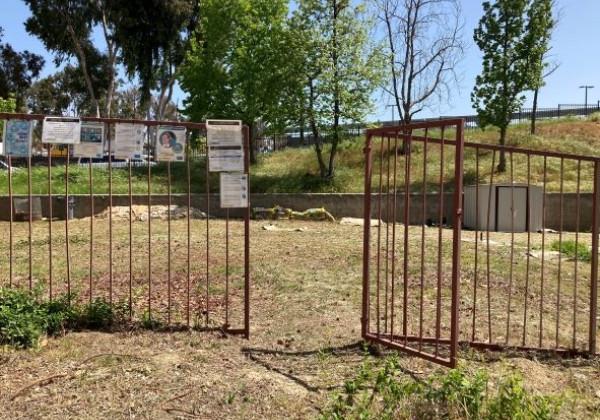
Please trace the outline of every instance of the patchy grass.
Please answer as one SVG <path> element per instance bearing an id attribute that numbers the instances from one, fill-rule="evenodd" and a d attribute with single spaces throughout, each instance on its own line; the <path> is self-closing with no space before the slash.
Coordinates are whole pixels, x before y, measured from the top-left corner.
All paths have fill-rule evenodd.
<path id="1" fill-rule="evenodd" d="M 560 252 L 565 255 L 570 259 L 582 261 L 586 262 L 590 262 L 592 258 L 592 253 L 589 246 L 585 244 L 578 243 L 572 239 L 567 241 L 554 241 L 551 246 L 552 250 Z"/>
<path id="2" fill-rule="evenodd" d="M 147 330 L 118 331 L 114 333 L 78 332 L 46 340 L 32 351 L 4 348 L 0 355 L 0 405 L 6 418 L 95 418 L 99 417 L 178 418 L 314 418 L 328 413 L 335 394 L 345 392 L 347 382 L 355 380 L 366 362 L 377 376 L 390 359 L 379 356 L 376 348 L 365 349 L 360 340 L 362 228 L 319 222 L 279 221 L 281 228 L 307 227 L 305 232 L 264 231 L 261 222 L 252 222 L 252 328 L 250 342 L 238 337 L 225 337 L 219 332 Z M 600 365 L 598 359 L 564 359 L 511 353 L 477 353 L 464 348 L 459 355 L 466 380 L 471 381 L 476 372 L 485 368 L 492 395 L 498 395 L 499 385 L 521 375 L 525 394 L 562 400 L 558 418 L 592 418 L 600 416 Z M 524 299 L 526 235 L 516 235 L 511 311 L 507 312 L 509 284 L 510 234 L 491 233 L 490 284 L 486 274 L 486 247 L 479 244 L 479 272 L 476 333 L 478 341 L 487 341 L 488 291 L 492 292 L 489 304 L 494 325 L 491 340 L 504 343 L 507 313 L 512 313 L 510 344 L 519 344 L 524 300 L 530 302 L 528 345 L 537 340 L 540 292 L 540 261 L 531 258 L 530 296 Z M 153 322 L 167 320 L 166 291 L 167 270 L 165 246 L 168 231 L 165 222 L 153 221 L 152 288 Z M 173 220 L 172 321 L 185 323 L 186 267 L 186 223 Z M 89 283 L 89 219 L 70 221 L 72 288 L 86 300 Z M 134 222 L 133 304 L 135 318 L 145 319 L 148 293 L 147 223 Z M 438 391 L 449 371 L 420 359 L 383 350 L 385 356 L 394 356 L 398 367 L 391 379 L 403 384 L 431 382 Z M 205 279 L 204 235 L 207 221 L 193 220 L 192 225 L 192 315 L 203 322 Z M 116 219 L 113 228 L 113 302 L 128 301 L 128 223 Z M 108 228 L 106 219 L 95 219 L 93 296 L 108 297 Z M 461 311 L 461 339 L 470 337 L 469 322 L 473 314 L 473 242 L 466 242 L 463 249 L 463 271 Z M 544 345 L 554 346 L 557 260 L 546 261 Z M 34 284 L 40 283 L 48 293 L 47 222 L 34 222 Z M 589 263 L 579 262 L 577 346 L 585 346 L 587 333 L 585 308 L 589 301 Z M 13 283 L 27 287 L 28 277 L 27 223 L 17 223 Z M 212 267 L 211 287 L 221 291 L 224 277 L 217 274 L 223 260 L 224 221 L 210 220 Z M 563 276 L 562 315 L 559 320 L 561 345 L 569 345 L 572 337 L 574 276 Z M 420 227 L 410 227 L 410 311 L 418 310 L 419 275 Z M 66 289 L 63 224 L 56 222 L 52 244 L 54 252 L 54 292 L 57 296 Z M 437 228 L 426 228 L 426 274 L 436 282 Z M 230 223 L 232 266 L 239 266 L 241 222 Z M 8 283 L 8 237 L 0 238 L 0 285 Z M 443 228 L 443 272 L 447 271 L 451 231 Z M 403 229 L 397 224 L 395 253 L 400 257 Z M 232 302 L 233 323 L 239 323 L 240 300 Z M 211 302 L 211 316 L 220 322 L 219 302 Z M 398 258 L 396 290 L 402 290 L 400 262 Z M 575 262 L 562 260 L 564 272 L 571 273 Z M 426 319 L 433 323 L 435 310 L 426 305 Z M 424 401 L 426 408 L 436 407 L 415 394 L 407 400 Z M 541 248 L 541 235 L 532 234 L 533 246 Z M 436 299 L 428 281 L 425 297 Z M 580 235 L 580 242 L 588 244 L 591 235 Z M 447 336 L 448 323 L 442 322 L 442 335 Z M 396 309 L 401 314 L 400 299 L 396 294 Z M 377 418 L 379 407 L 370 412 Z M 564 233 L 564 241 L 574 239 Z"/>

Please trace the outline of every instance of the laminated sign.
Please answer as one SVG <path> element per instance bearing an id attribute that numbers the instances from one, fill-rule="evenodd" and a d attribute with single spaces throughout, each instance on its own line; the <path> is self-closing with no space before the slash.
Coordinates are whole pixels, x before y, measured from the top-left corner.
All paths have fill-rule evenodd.
<path id="1" fill-rule="evenodd" d="M 244 172 L 244 153 L 243 140 L 242 121 L 209 120 L 206 122 L 209 165 L 209 172 Z"/>
<path id="2" fill-rule="evenodd" d="M 166 162 L 180 161 L 180 162 L 185 160 L 186 132 L 185 127 L 167 126 L 159 126 L 158 129 L 156 147 L 156 155 L 155 159 L 158 161 L 168 161 Z"/>
<path id="3" fill-rule="evenodd" d="M 80 130 L 80 142 L 73 147 L 73 157 L 94 158 L 102 158 L 104 155 L 104 123 L 96 122 L 82 122 Z"/>
<path id="4" fill-rule="evenodd" d="M 220 174 L 220 202 L 221 208 L 243 208 L 248 207 L 248 178 L 247 174 L 239 173 L 224 173 L 226 172 Z"/>
<path id="5" fill-rule="evenodd" d="M 143 124 L 119 123 L 115 125 L 115 139 L 113 152 L 116 159 L 140 159 L 143 157 L 144 139 L 146 131 Z"/>
<path id="6" fill-rule="evenodd" d="M 32 133 L 32 125 L 30 121 L 22 120 L 6 120 L 3 136 L 4 152 L 6 156 L 21 157 L 28 157 L 31 155 Z"/>
<path id="7" fill-rule="evenodd" d="M 43 124 L 42 135 L 42 143 L 59 144 L 78 144 L 80 141 L 81 122 L 79 118 L 63 117 L 45 117 Z"/>

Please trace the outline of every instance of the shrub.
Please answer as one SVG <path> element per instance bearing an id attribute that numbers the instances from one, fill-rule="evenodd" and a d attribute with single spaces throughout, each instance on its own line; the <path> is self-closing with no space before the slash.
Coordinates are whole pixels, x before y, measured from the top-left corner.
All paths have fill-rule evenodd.
<path id="1" fill-rule="evenodd" d="M 596 112 L 591 114 L 587 117 L 589 121 L 596 122 L 596 123 L 600 122 L 600 112 Z"/>
<path id="2" fill-rule="evenodd" d="M 33 293 L 17 289 L 4 288 L 0 288 L 0 344 L 6 344 L 23 348 L 34 346 L 38 343 L 40 337 L 45 333 L 46 325 L 46 318 L 44 312 L 37 302 L 36 297 Z"/>
<path id="3" fill-rule="evenodd" d="M 554 241 L 551 246 L 551 250 L 560 252 L 564 254 L 571 259 L 575 259 L 586 262 L 590 262 L 592 257 L 592 253 L 588 246 L 584 244 L 576 242 L 572 240 L 561 241 Z"/>
<path id="4" fill-rule="evenodd" d="M 403 375 L 396 358 L 391 357 L 387 360 L 383 368 L 378 371 L 372 368 L 368 362 L 362 366 L 356 378 L 345 383 L 343 391 L 334 394 L 331 402 L 322 414 L 321 419 L 344 419 L 348 418 L 365 419 L 425 418 L 438 419 L 490 419 L 495 420 L 524 419 L 537 419 L 542 420 L 553 419 L 558 415 L 560 403 L 557 398 L 535 395 L 525 390 L 520 375 L 510 375 L 500 381 L 495 392 L 490 390 L 487 372 L 481 370 L 471 374 L 463 369 L 455 369 L 441 375 L 434 375 L 427 380 L 419 381 Z"/>
<path id="5" fill-rule="evenodd" d="M 39 293 L 10 288 L 0 288 L 0 344 L 5 344 L 21 348 L 35 347 L 42 335 L 55 335 L 63 333 L 68 330 L 81 329 L 87 329 L 100 330 L 109 328 L 125 319 L 126 305 L 112 305 L 103 298 L 98 298 L 86 304 L 80 304 L 74 303 L 75 297 L 67 295 L 62 295 L 50 301 L 40 302 Z"/>

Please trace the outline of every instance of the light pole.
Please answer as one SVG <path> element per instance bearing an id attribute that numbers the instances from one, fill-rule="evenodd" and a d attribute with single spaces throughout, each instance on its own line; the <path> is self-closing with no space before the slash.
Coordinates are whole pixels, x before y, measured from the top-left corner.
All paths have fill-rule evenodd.
<path id="1" fill-rule="evenodd" d="M 578 88 L 583 89 L 585 89 L 585 110 L 587 116 L 588 100 L 588 91 L 589 89 L 593 89 L 595 87 L 592 85 L 583 85 Z"/>
<path id="2" fill-rule="evenodd" d="M 396 124 L 395 123 L 395 116 L 394 109 L 395 109 L 397 105 L 393 104 L 388 104 L 390 105 L 386 105 L 386 109 L 390 107 L 392 108 L 392 125 Z"/>

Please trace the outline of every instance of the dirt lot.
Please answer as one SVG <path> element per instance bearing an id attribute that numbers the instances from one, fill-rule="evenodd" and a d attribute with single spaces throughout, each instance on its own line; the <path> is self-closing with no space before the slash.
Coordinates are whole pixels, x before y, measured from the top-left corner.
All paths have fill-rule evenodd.
<path id="1" fill-rule="evenodd" d="M 281 228 L 306 227 L 306 231 L 264 231 L 265 222 L 252 222 L 252 328 L 250 341 L 237 337 L 225 337 L 219 332 L 157 332 L 138 330 L 111 333 L 81 332 L 46 340 L 40 348 L 29 351 L 4 350 L 0 355 L 0 418 L 153 418 L 314 418 L 326 404 L 332 391 L 354 375 L 367 356 L 360 342 L 360 311 L 362 252 L 362 227 L 313 222 L 277 222 Z M 564 395 L 563 418 L 600 418 L 600 360 L 546 358 L 516 354 L 479 353 L 465 350 L 461 355 L 461 364 L 468 369 L 487 368 L 493 378 L 514 371 L 523 373 L 527 387 L 539 393 Z M 74 288 L 85 294 L 87 281 L 89 238 L 87 232 L 89 219 L 70 222 Z M 144 310 L 147 274 L 145 224 L 137 221 L 134 225 L 135 278 L 134 291 L 138 313 Z M 115 277 L 116 300 L 126 297 L 128 240 L 126 223 L 116 222 L 114 227 Z M 47 224 L 40 222 L 34 225 L 34 277 L 45 279 L 47 274 Z M 16 228 L 15 282 L 27 284 L 27 225 L 19 224 Z M 180 269 L 185 262 L 185 220 L 173 223 L 173 238 L 178 244 L 172 257 L 176 284 L 185 285 L 185 276 Z M 166 264 L 164 253 L 156 250 L 152 261 L 156 312 L 164 319 L 163 293 Z M 194 220 L 192 226 L 193 270 L 202 270 L 204 220 Z M 54 273 L 57 293 L 64 288 L 64 241 L 56 234 Z M 401 356 L 404 368 L 423 376 L 444 369 L 412 357 Z M 95 242 L 97 255 L 107 255 L 107 221 L 97 220 Z M 492 249 L 491 271 L 498 273 L 505 269 L 509 249 L 504 245 Z M 97 258 L 95 276 L 97 294 L 106 294 L 106 266 L 104 258 Z M 5 235 L 0 242 L 0 282 L 7 282 L 7 239 Z M 185 287 L 175 287 L 173 319 L 184 319 L 185 304 L 176 297 L 185 295 Z M 153 246 L 165 245 L 166 223 L 157 221 L 153 225 Z M 239 297 L 241 258 L 232 255 L 234 295 Z M 201 277 L 195 278 L 193 313 L 201 313 Z M 211 221 L 211 230 L 217 240 L 223 237 L 223 221 Z M 569 340 L 573 320 L 565 315 L 560 325 Z M 218 273 L 223 247 L 215 245 L 213 267 Z M 231 225 L 233 237 L 239 238 L 241 223 Z M 491 287 L 498 288 L 505 276 L 495 275 Z M 475 245 L 466 241 L 464 262 Z M 547 337 L 553 337 L 555 319 L 551 319 Z M 502 244 L 507 238 L 498 234 L 491 239 Z M 444 230 L 443 241 L 448 244 L 450 231 Z M 1 224 L 1 232 L 7 232 L 7 224 Z M 522 252 L 518 252 L 519 262 L 524 262 Z M 238 238 L 234 248 L 239 250 L 240 243 Z M 484 299 L 480 308 L 488 307 Z M 57 221 L 56 232 L 62 227 Z M 581 315 L 583 325 L 588 321 Z"/>

